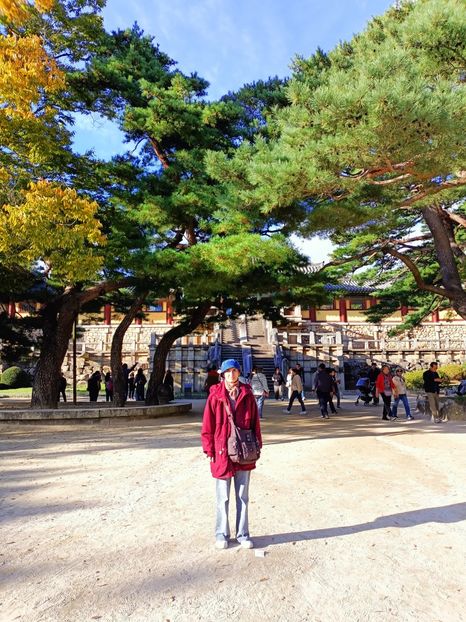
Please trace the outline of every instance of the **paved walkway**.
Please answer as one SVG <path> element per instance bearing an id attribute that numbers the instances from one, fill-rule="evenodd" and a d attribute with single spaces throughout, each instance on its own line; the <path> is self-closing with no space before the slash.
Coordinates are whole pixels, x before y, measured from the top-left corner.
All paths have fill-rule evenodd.
<path id="1" fill-rule="evenodd" d="M 381 408 L 356 407 L 348 398 L 339 414 L 329 420 L 321 420 L 312 401 L 310 418 L 282 413 L 283 403 L 267 402 L 263 427 L 265 448 L 251 482 L 250 523 L 256 546 L 266 554 L 262 557 L 232 544 L 226 552 L 213 548 L 214 481 L 199 446 L 202 401 L 197 402 L 191 415 L 148 422 L 112 422 L 108 424 L 0 425 L 1 477 L 0 620 L 32 622 L 130 621 L 145 622 L 219 622 L 235 620 L 310 622 L 366 621 L 371 622 L 460 622 L 466 619 L 466 423 L 457 422 L 436 426 L 425 421 L 387 423 L 379 420 Z"/>

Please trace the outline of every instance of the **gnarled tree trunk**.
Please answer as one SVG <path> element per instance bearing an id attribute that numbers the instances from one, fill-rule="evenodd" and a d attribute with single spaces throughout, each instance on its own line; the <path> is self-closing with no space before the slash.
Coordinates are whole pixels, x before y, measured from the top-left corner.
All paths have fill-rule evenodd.
<path id="1" fill-rule="evenodd" d="M 125 279 L 120 281 L 107 282 L 96 285 L 86 290 L 82 291 L 73 288 L 45 305 L 41 312 L 43 319 L 43 334 L 40 354 L 35 372 L 31 402 L 31 407 L 41 409 L 56 408 L 58 403 L 59 391 L 58 383 L 62 366 L 72 333 L 73 324 L 77 318 L 81 304 L 93 300 L 106 293 L 128 285 L 130 280 Z"/>
<path id="2" fill-rule="evenodd" d="M 179 338 L 192 332 L 197 326 L 203 322 L 211 306 L 210 300 L 200 305 L 192 312 L 190 316 L 168 331 L 164 334 L 157 345 L 153 358 L 151 375 L 149 379 L 146 396 L 146 405 L 158 404 L 157 390 L 162 384 L 166 369 L 166 360 L 169 352 L 174 342 Z"/>
<path id="3" fill-rule="evenodd" d="M 57 407 L 59 394 L 59 380 L 63 361 L 66 354 L 72 333 L 73 325 L 78 315 L 80 303 L 78 292 L 73 291 L 66 294 L 60 299 L 45 306 L 42 312 L 43 318 L 43 335 L 40 356 L 35 371 L 31 402 L 31 407 L 44 409 Z"/>
<path id="4" fill-rule="evenodd" d="M 432 234 L 434 241 L 435 248 L 442 278 L 442 283 L 451 302 L 453 309 L 464 319 L 466 319 L 466 293 L 463 287 L 455 256 L 455 250 L 452 246 L 452 241 L 450 233 L 442 216 L 441 209 L 434 206 L 423 207 L 421 211 L 428 227 Z"/>
<path id="5" fill-rule="evenodd" d="M 112 339 L 111 352 L 111 368 L 113 387 L 113 404 L 118 407 L 123 407 L 127 400 L 127 392 L 126 379 L 123 372 L 122 365 L 122 347 L 124 337 L 128 329 L 138 312 L 142 303 L 147 295 L 147 291 L 143 294 L 138 296 L 116 329 Z"/>

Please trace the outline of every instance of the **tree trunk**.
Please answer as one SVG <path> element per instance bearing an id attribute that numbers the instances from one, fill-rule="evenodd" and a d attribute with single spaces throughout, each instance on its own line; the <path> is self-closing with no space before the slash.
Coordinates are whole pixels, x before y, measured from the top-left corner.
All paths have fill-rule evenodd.
<path id="1" fill-rule="evenodd" d="M 57 408 L 59 393 L 59 380 L 63 361 L 66 354 L 72 333 L 73 325 L 78 315 L 80 306 L 79 295 L 75 290 L 67 294 L 59 300 L 45 306 L 42 313 L 44 321 L 42 342 L 40 354 L 35 372 L 31 402 L 31 407 L 41 409 Z"/>
<path id="2" fill-rule="evenodd" d="M 59 391 L 58 381 L 60 376 L 61 369 L 68 347 L 74 323 L 77 318 L 81 304 L 95 299 L 104 294 L 131 284 L 127 278 L 117 281 L 100 283 L 84 291 L 79 291 L 72 288 L 62 295 L 45 305 L 41 313 L 43 320 L 43 332 L 40 356 L 35 371 L 31 402 L 31 407 L 39 409 L 56 408 L 58 403 Z"/>
<path id="3" fill-rule="evenodd" d="M 189 317 L 165 333 L 157 345 L 152 363 L 152 371 L 149 379 L 146 396 L 146 405 L 158 404 L 157 390 L 162 384 L 166 369 L 166 360 L 169 352 L 174 342 L 179 338 L 192 332 L 197 326 L 203 322 L 211 306 L 210 301 L 200 305 L 193 311 Z"/>
<path id="4" fill-rule="evenodd" d="M 127 392 L 126 379 L 123 372 L 122 365 L 122 350 L 123 340 L 128 328 L 131 324 L 140 308 L 142 303 L 147 295 L 147 291 L 136 299 L 116 329 L 112 339 L 111 352 L 111 370 L 113 386 L 113 404 L 118 407 L 124 407 L 127 399 Z"/>
<path id="5" fill-rule="evenodd" d="M 428 206 L 421 210 L 427 225 L 433 236 L 438 263 L 439 263 L 443 286 L 447 292 L 453 308 L 462 318 L 466 320 L 466 293 L 463 288 L 449 234 L 440 210 L 434 206 Z"/>

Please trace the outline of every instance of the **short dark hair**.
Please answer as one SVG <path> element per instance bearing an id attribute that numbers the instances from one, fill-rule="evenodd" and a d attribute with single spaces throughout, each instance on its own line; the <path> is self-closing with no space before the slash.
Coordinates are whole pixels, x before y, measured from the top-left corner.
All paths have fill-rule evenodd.
<path id="1" fill-rule="evenodd" d="M 318 365 L 319 369 L 326 369 L 326 365 L 323 363 L 322 363 Z"/>

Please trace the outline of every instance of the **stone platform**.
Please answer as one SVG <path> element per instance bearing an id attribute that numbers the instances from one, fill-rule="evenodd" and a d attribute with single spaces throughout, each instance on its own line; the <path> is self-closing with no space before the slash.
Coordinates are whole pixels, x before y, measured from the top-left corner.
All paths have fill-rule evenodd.
<path id="1" fill-rule="evenodd" d="M 87 403 L 74 406 L 68 404 L 63 408 L 41 410 L 16 408 L 0 410 L 0 423 L 44 423 L 48 422 L 79 421 L 95 422 L 116 419 L 132 419 L 157 418 L 185 414 L 192 410 L 192 403 L 186 402 L 176 402 L 164 405 L 149 406 L 134 404 L 132 403 L 119 409 L 103 403 L 91 406 Z"/>

